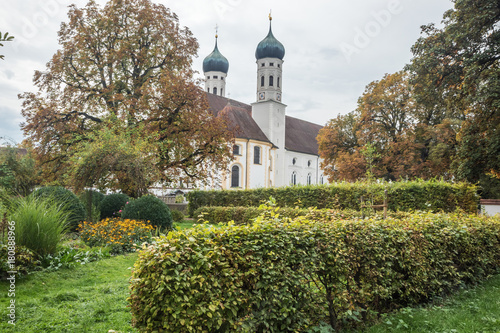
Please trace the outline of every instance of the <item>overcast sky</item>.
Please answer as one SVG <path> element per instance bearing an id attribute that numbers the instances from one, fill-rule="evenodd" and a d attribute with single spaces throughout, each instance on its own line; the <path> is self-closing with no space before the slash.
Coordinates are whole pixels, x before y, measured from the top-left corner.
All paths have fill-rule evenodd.
<path id="1" fill-rule="evenodd" d="M 200 47 L 194 66 L 202 74 L 202 61 L 214 48 L 215 25 L 219 27 L 219 51 L 230 61 L 226 87 L 229 97 L 250 104 L 256 100 L 256 76 L 255 50 L 257 45 L 267 34 L 269 26 L 268 13 L 272 10 L 274 36 L 284 45 L 286 50 L 283 68 L 283 103 L 288 105 L 286 114 L 323 125 L 339 114 L 345 114 L 355 109 L 357 100 L 368 83 L 382 78 L 385 73 L 393 73 L 403 68 L 411 59 L 410 49 L 420 34 L 420 26 L 429 23 L 440 24 L 444 12 L 453 7 L 450 0 L 353 0 L 349 1 L 313 0 L 304 1 L 290 0 L 153 0 L 172 9 L 179 17 L 181 25 L 187 26 L 198 40 Z M 19 93 L 30 91 L 35 92 L 32 79 L 35 70 L 44 70 L 46 64 L 58 48 L 57 33 L 61 22 L 67 20 L 67 6 L 73 2 L 80 7 L 86 6 L 87 0 L 24 0 L 20 1 L 3 1 L 0 13 L 0 33 L 8 32 L 16 38 L 0 48 L 0 54 L 5 55 L 5 60 L 0 60 L 0 137 L 8 136 L 18 143 L 24 139 L 18 125 L 24 120 L 20 114 L 21 104 L 17 97 Z M 101 5 L 105 0 L 97 0 Z"/>

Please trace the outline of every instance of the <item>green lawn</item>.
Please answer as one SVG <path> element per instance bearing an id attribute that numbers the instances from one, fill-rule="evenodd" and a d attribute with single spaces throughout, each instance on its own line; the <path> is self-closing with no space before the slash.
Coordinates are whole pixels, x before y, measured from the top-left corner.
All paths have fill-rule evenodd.
<path id="1" fill-rule="evenodd" d="M 475 288 L 465 289 L 459 292 L 453 296 L 435 304 L 425 306 L 418 308 L 409 308 L 401 310 L 399 313 L 390 315 L 382 319 L 381 323 L 363 331 L 367 333 L 398 332 L 413 332 L 426 333 L 431 332 L 450 333 L 454 332 L 461 333 L 473 333 L 477 332 L 486 333 L 496 333 L 500 332 L 500 275 L 497 275 Z"/>
<path id="2" fill-rule="evenodd" d="M 17 319 L 15 328 L 7 322 L 7 307 L 11 299 L 8 295 L 8 285 L 2 280 L 0 298 L 0 332 L 21 332 L 25 333 L 36 332 L 107 332 L 111 330 L 122 332 L 138 332 L 131 325 L 131 315 L 127 307 L 128 287 L 128 279 L 131 273 L 130 269 L 137 258 L 137 254 L 129 254 L 114 257 L 94 262 L 72 269 L 64 269 L 49 273 L 37 273 L 16 281 L 16 315 Z"/>

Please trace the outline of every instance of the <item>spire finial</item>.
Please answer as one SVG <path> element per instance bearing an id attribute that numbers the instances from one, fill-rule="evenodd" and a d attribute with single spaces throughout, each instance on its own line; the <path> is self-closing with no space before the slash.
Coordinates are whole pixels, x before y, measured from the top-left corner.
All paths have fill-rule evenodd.
<path id="1" fill-rule="evenodd" d="M 218 38 L 218 24 L 216 24 L 215 29 L 216 33 L 215 38 Z"/>
<path id="2" fill-rule="evenodd" d="M 270 8 L 269 16 L 269 20 L 272 21 L 272 11 Z"/>

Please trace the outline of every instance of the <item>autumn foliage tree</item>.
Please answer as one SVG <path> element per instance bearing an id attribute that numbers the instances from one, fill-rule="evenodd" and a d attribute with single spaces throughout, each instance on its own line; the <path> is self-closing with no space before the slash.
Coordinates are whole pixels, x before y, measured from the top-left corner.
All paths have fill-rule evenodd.
<path id="1" fill-rule="evenodd" d="M 330 180 L 343 180 L 352 181 L 366 177 L 369 170 L 371 177 L 393 180 L 404 178 L 416 178 L 449 177 L 449 169 L 455 142 L 455 127 L 444 119 L 431 123 L 422 120 L 422 115 L 427 114 L 424 107 L 417 103 L 410 85 L 408 72 L 402 71 L 392 74 L 386 74 L 382 79 L 368 84 L 363 94 L 358 100 L 358 106 L 356 110 L 344 116 L 342 115 L 330 121 L 320 132 L 318 138 L 320 155 L 323 159 L 323 167 Z"/>
<path id="2" fill-rule="evenodd" d="M 412 73 L 412 83 L 415 87 L 417 98 L 425 103 L 430 101 L 445 108 L 444 114 L 458 114 L 464 121 L 457 135 L 457 153 L 453 163 L 453 171 L 457 178 L 481 183 L 486 196 L 500 196 L 500 112 L 500 30 L 499 26 L 500 14 L 500 6 L 497 0 L 455 0 L 453 9 L 444 14 L 443 28 L 438 28 L 431 24 L 422 27 L 423 36 L 412 46 L 413 58 L 408 68 Z"/>
<path id="3" fill-rule="evenodd" d="M 100 181 L 96 174 L 119 181 L 117 187 L 132 195 L 136 195 L 144 189 L 133 185 L 134 174 L 126 174 L 140 169 L 125 166 L 132 160 L 147 161 L 154 166 L 145 182 L 149 184 L 156 181 L 170 182 L 185 178 L 203 180 L 214 165 L 222 168 L 229 162 L 232 135 L 222 119 L 216 118 L 209 110 L 207 100 L 197 81 L 193 79 L 192 60 L 197 53 L 198 44 L 189 29 L 180 27 L 177 15 L 163 6 L 147 0 L 111 0 L 102 8 L 93 0 L 83 8 L 70 6 L 68 22 L 62 23 L 59 33 L 60 48 L 48 63 L 45 71 L 35 71 L 34 83 L 39 91 L 35 93 L 29 92 L 22 94 L 24 123 L 22 127 L 48 182 L 60 182 L 63 178 L 87 185 Z M 99 133 L 103 131 L 126 137 L 129 145 L 138 145 L 131 151 L 121 150 L 124 160 L 102 159 L 102 164 L 95 169 L 103 172 L 92 175 L 86 170 L 74 168 L 75 157 L 90 157 L 82 155 L 82 149 L 91 149 L 86 145 L 95 143 L 92 149 L 98 149 Z M 100 151 L 113 152 L 113 144 L 118 149 L 119 142 L 107 141 L 110 147 Z"/>

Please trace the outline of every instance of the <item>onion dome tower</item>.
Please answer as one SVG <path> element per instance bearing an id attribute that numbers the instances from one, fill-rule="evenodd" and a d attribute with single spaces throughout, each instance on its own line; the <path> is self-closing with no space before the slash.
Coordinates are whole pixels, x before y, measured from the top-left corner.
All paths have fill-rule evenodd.
<path id="1" fill-rule="evenodd" d="M 205 77 L 205 88 L 207 92 L 217 95 L 225 97 L 225 87 L 229 64 L 228 60 L 222 55 L 218 49 L 217 41 L 218 37 L 217 32 L 216 34 L 215 47 L 212 53 L 205 58 L 203 62 L 203 70 Z"/>
<path id="2" fill-rule="evenodd" d="M 282 98 L 282 70 L 283 60 L 285 53 L 285 49 L 282 43 L 277 40 L 273 35 L 271 26 L 272 18 L 269 14 L 269 21 L 270 21 L 268 34 L 258 45 L 255 52 L 256 60 L 258 68 L 257 71 L 257 101 L 275 100 L 276 101 L 281 102 Z"/>

